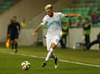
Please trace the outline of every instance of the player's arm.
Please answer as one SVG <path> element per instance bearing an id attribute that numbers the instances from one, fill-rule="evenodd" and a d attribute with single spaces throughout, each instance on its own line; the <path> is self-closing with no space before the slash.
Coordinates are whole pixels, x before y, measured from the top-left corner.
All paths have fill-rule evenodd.
<path id="1" fill-rule="evenodd" d="M 36 36 L 36 32 L 40 30 L 41 27 L 47 23 L 47 17 L 45 16 L 42 21 L 40 25 L 33 31 L 32 36 Z"/>
<path id="2" fill-rule="evenodd" d="M 36 32 L 40 30 L 40 28 L 44 25 L 40 24 L 33 32 L 32 36 L 36 36 Z"/>
<path id="3" fill-rule="evenodd" d="M 21 27 L 19 23 L 18 24 L 18 33 L 20 34 Z"/>
<path id="4" fill-rule="evenodd" d="M 8 39 L 10 37 L 11 25 L 8 25 L 8 35 L 7 33 L 8 37 L 7 35 Z"/>
<path id="5" fill-rule="evenodd" d="M 72 17 L 76 16 L 80 18 L 83 17 L 81 15 L 77 14 L 66 14 L 66 17 Z"/>

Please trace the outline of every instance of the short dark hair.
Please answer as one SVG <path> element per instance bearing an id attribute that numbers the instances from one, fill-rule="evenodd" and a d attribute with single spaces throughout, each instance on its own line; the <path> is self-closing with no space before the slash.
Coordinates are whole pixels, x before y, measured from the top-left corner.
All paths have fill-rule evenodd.
<path id="1" fill-rule="evenodd" d="M 13 18 L 18 18 L 15 16 L 13 16 Z"/>
<path id="2" fill-rule="evenodd" d="M 86 20 L 90 21 L 88 17 L 85 17 Z"/>

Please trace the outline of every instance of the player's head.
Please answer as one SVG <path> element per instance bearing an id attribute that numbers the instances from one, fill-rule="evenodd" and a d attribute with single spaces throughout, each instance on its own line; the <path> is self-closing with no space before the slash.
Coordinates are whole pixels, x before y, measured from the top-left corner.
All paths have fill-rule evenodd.
<path id="1" fill-rule="evenodd" d="M 86 16 L 85 21 L 86 24 L 90 23 L 90 21 Z"/>
<path id="2" fill-rule="evenodd" d="M 53 10 L 54 12 L 53 7 L 51 4 L 49 4 L 45 6 L 45 8 L 47 15 L 49 15 L 51 18 L 53 15 Z"/>
<path id="3" fill-rule="evenodd" d="M 13 22 L 15 22 L 17 21 L 17 17 L 15 16 L 13 16 L 13 20 L 12 18 Z"/>

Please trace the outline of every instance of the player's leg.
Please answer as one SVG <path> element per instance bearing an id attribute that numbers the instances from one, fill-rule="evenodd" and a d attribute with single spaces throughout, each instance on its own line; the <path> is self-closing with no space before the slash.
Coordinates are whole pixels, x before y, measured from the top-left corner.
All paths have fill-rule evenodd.
<path id="1" fill-rule="evenodd" d="M 15 35 L 15 41 L 14 39 L 15 43 L 15 53 L 19 51 L 17 49 L 18 47 L 18 40 L 19 34 L 17 32 Z"/>
<path id="2" fill-rule="evenodd" d="M 15 41 L 15 54 L 18 50 L 17 51 L 18 44 L 18 39 L 13 40 Z"/>
<path id="3" fill-rule="evenodd" d="M 55 54 L 53 52 L 50 57 L 51 58 L 55 60 L 56 58 Z"/>
<path id="4" fill-rule="evenodd" d="M 60 40 L 61 36 L 54 36 L 54 39 L 53 37 L 51 48 L 53 48 L 53 51 L 55 49 L 58 44 Z M 58 62 L 57 64 L 58 58 L 55 56 L 54 51 L 52 55 L 55 61 L 55 68 L 59 67 L 58 66 Z"/>
<path id="5" fill-rule="evenodd" d="M 56 46 L 55 42 L 54 44 L 53 42 L 51 45 L 50 51 L 48 53 L 45 61 L 47 62 L 52 55 Z"/>
<path id="6" fill-rule="evenodd" d="M 87 35 L 87 42 L 88 44 L 87 45 L 91 44 L 90 43 L 90 37 L 91 36 Z"/>
<path id="7" fill-rule="evenodd" d="M 85 35 L 85 46 L 87 46 L 87 35 Z"/>
<path id="8" fill-rule="evenodd" d="M 47 49 L 48 53 L 49 53 L 51 45 L 51 42 L 52 38 L 50 37 L 46 37 L 46 39 Z M 46 66 L 47 61 L 44 61 L 42 65 L 42 67 Z"/>
<path id="9" fill-rule="evenodd" d="M 11 48 L 14 49 L 14 36 L 15 35 L 11 34 L 10 38 L 11 42 L 10 40 L 11 46 Z"/>
<path id="10" fill-rule="evenodd" d="M 59 67 L 58 66 L 58 62 L 57 64 L 58 58 L 55 56 L 54 51 L 54 50 L 57 45 L 58 44 L 52 43 L 49 53 L 48 53 L 45 61 L 48 61 L 50 59 L 48 58 L 53 58 L 55 61 L 55 68 Z"/>
<path id="11" fill-rule="evenodd" d="M 64 48 L 66 48 L 66 35 L 64 35 Z"/>
<path id="12" fill-rule="evenodd" d="M 14 41 L 12 39 L 11 42 L 12 49 L 14 49 Z"/>
<path id="13" fill-rule="evenodd" d="M 59 67 L 58 66 L 58 59 L 55 55 L 54 53 L 49 57 L 53 59 L 54 59 L 55 63 L 55 68 Z"/>
<path id="14" fill-rule="evenodd" d="M 53 43 L 52 42 L 51 47 L 48 53 L 44 63 L 43 63 L 42 67 L 45 67 L 47 62 L 52 55 L 54 51 L 54 48 L 57 46 L 55 45 L 57 44 Z"/>
<path id="15" fill-rule="evenodd" d="M 50 43 L 48 42 L 51 40 L 46 39 L 48 40 L 47 43 L 47 47 L 49 43 L 50 45 L 49 52 L 48 53 L 44 63 L 43 63 L 42 67 L 44 67 L 51 56 L 53 56 L 53 58 L 54 58 L 56 62 L 56 67 L 57 65 L 57 59 L 55 55 L 54 54 L 54 50 L 58 43 L 60 39 L 60 37 L 58 36 L 54 36 L 54 37 L 50 39 L 52 39 Z"/>
<path id="16" fill-rule="evenodd" d="M 66 47 L 64 45 L 64 34 L 61 38 L 60 42 L 61 44 L 61 48 L 62 48 Z"/>
<path id="17" fill-rule="evenodd" d="M 66 41 L 65 46 L 67 49 L 67 34 L 66 37 Z"/>
<path id="18" fill-rule="evenodd" d="M 88 35 L 86 35 L 86 45 L 87 47 L 90 43 L 90 36 Z"/>
<path id="19" fill-rule="evenodd" d="M 54 51 L 53 52 L 51 55 L 51 59 L 52 57 L 55 61 L 55 68 L 59 67 L 58 66 L 58 58 L 55 56 Z M 58 43 L 53 43 L 53 46 L 50 47 L 54 49 L 53 50 L 56 48 L 56 47 Z"/>
<path id="20" fill-rule="evenodd" d="M 100 42 L 97 40 L 96 40 L 92 42 L 85 48 L 89 50 L 91 47 L 92 46 Z"/>
<path id="21" fill-rule="evenodd" d="M 99 42 L 99 50 L 100 48 L 100 40 Z"/>

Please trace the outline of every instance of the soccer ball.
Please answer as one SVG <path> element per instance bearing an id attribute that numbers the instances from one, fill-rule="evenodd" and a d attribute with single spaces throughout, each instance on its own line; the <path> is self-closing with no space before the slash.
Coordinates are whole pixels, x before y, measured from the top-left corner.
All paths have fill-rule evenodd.
<path id="1" fill-rule="evenodd" d="M 30 63 L 27 61 L 25 61 L 21 63 L 21 66 L 23 70 L 28 70 L 30 67 Z"/>
<path id="2" fill-rule="evenodd" d="M 73 46 L 73 49 L 76 49 L 76 46 Z"/>

